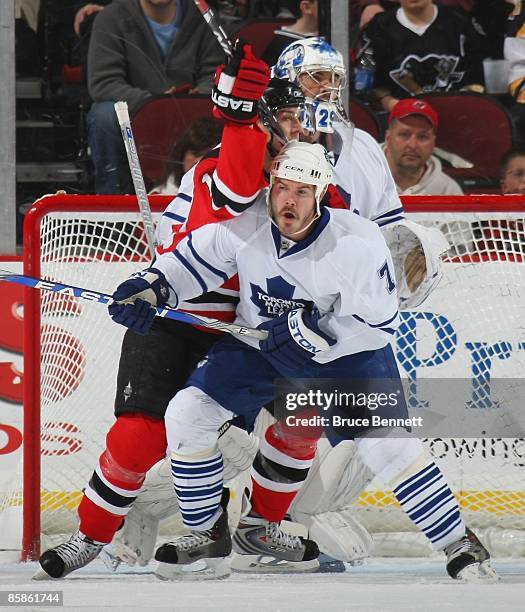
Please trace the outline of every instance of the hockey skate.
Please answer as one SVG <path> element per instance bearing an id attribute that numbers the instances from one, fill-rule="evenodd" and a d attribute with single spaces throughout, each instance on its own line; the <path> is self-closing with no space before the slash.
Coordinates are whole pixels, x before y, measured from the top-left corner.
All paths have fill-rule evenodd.
<path id="1" fill-rule="evenodd" d="M 32 578 L 38 580 L 53 578 L 54 579 L 62 578 L 73 571 L 85 566 L 97 557 L 104 546 L 104 544 L 92 540 L 79 531 L 70 537 L 68 541 L 52 549 L 48 550 L 41 555 L 39 562 L 41 567 Z"/>
<path id="2" fill-rule="evenodd" d="M 459 540 L 445 547 L 444 551 L 447 556 L 447 563 L 446 568 L 448 573 L 453 579 L 468 582 L 481 580 L 498 581 L 499 577 L 495 570 L 491 567 L 490 560 L 490 555 L 474 533 L 467 526 L 465 536 Z"/>
<path id="3" fill-rule="evenodd" d="M 316 571 L 319 567 L 319 550 L 315 541 L 298 536 L 289 534 L 281 529 L 279 523 L 268 521 L 251 510 L 251 504 L 246 493 L 243 498 L 243 512 L 238 526 L 233 536 L 233 548 L 234 554 L 231 564 L 232 569 L 239 572 L 279 573 L 302 572 L 309 572 Z"/>
<path id="4" fill-rule="evenodd" d="M 194 531 L 175 540 L 159 547 L 155 554 L 155 559 L 159 562 L 155 572 L 156 576 L 162 580 L 200 580 L 226 578 L 231 572 L 226 558 L 231 552 L 232 546 L 228 523 L 228 516 L 225 509 L 211 529 L 200 531 Z"/>

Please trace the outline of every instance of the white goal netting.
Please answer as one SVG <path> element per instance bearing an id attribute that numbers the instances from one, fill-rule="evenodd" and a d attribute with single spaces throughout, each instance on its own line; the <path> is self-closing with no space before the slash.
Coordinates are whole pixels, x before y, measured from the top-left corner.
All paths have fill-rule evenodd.
<path id="1" fill-rule="evenodd" d="M 402 372 L 415 386 L 425 378 L 466 379 L 467 401 L 479 403 L 475 409 L 483 410 L 486 377 L 516 380 L 515 393 L 524 395 L 520 381 L 525 371 L 525 268 L 523 258 L 525 247 L 525 206 L 506 209 L 503 197 L 495 205 L 461 208 L 468 199 L 457 198 L 456 204 L 439 210 L 439 198 L 431 212 L 407 212 L 414 221 L 440 226 L 451 244 L 444 266 L 444 277 L 438 288 L 421 307 L 406 313 L 394 347 Z M 105 435 L 113 421 L 114 390 L 123 328 L 111 322 L 103 305 L 42 293 L 37 312 L 25 315 L 40 318 L 40 330 L 32 356 L 26 355 L 26 365 L 32 358 L 40 369 L 40 388 L 34 402 L 39 403 L 41 440 L 41 481 L 36 494 L 40 493 L 41 535 L 70 534 L 76 527 L 76 506 L 104 445 Z M 45 214 L 35 223 L 31 258 L 38 276 L 110 294 L 121 280 L 147 264 L 149 257 L 134 197 L 100 197 L 54 196 L 45 198 Z M 525 554 L 525 441 L 517 437 L 427 439 L 426 444 L 449 480 L 470 525 L 512 542 L 511 554 Z M 378 534 L 395 534 L 377 537 L 393 544 L 395 554 L 413 554 L 412 537 L 407 535 L 413 527 L 399 509 L 392 494 L 382 483 L 373 482 L 357 501 L 356 511 L 371 531 Z M 22 479 L 20 474 L 0 496 L 0 513 L 21 503 Z M 162 210 L 169 199 L 152 197 L 155 210 Z M 24 407 L 33 413 L 38 406 Z M 35 442 L 26 436 L 26 446 Z"/>

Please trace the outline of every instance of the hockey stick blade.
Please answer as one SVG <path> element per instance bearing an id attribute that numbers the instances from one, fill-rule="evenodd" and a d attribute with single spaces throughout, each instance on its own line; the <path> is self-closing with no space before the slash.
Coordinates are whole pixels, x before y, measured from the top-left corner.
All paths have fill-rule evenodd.
<path id="1" fill-rule="evenodd" d="M 53 292 L 58 294 L 107 305 L 112 304 L 112 298 L 107 294 L 58 282 L 36 278 L 0 269 L 0 280 L 19 284 L 31 288 Z M 157 316 L 178 321 L 189 324 L 196 325 L 227 332 L 234 335 L 248 336 L 260 340 L 267 339 L 267 332 L 238 325 L 173 309 L 168 307 L 156 307 Z"/>

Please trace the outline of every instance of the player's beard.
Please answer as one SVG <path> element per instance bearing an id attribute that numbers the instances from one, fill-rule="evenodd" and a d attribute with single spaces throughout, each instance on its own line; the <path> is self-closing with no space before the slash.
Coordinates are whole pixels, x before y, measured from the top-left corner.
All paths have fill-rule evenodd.
<path id="1" fill-rule="evenodd" d="M 295 216 L 296 223 L 285 224 L 283 220 L 285 215 L 288 210 L 284 210 L 279 213 L 278 218 L 277 225 L 281 234 L 285 237 L 295 241 L 302 240 L 301 234 L 312 226 L 319 216 L 315 207 L 306 218 L 300 219 Z M 295 215 L 293 211 L 291 211 Z"/>

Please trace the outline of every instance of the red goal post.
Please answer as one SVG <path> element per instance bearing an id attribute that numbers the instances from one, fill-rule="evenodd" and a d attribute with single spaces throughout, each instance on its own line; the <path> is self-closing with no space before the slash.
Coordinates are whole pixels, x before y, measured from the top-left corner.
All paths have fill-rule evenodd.
<path id="1" fill-rule="evenodd" d="M 113 390 L 123 329 L 114 325 L 99 304 L 79 304 L 75 299 L 57 299 L 26 288 L 24 307 L 24 439 L 22 559 L 38 558 L 41 540 L 47 544 L 75 529 L 77 503 L 104 444 L 105 434 L 112 421 Z M 523 375 L 525 338 L 519 322 L 523 320 L 525 229 L 525 198 L 514 196 L 475 196 L 403 197 L 409 219 L 442 228 L 452 246 L 444 262 L 445 277 L 429 300 L 403 319 L 405 335 L 395 348 L 405 376 L 475 377 L 473 365 L 517 378 Z M 128 274 L 148 264 L 149 256 L 135 197 L 56 195 L 40 199 L 27 214 L 24 229 L 24 273 L 109 293 Z M 525 533 L 525 452 L 523 440 L 508 441 L 442 441 L 428 445 L 442 465 L 472 526 Z M 399 513 L 390 493 L 374 482 L 356 503 L 356 512 L 373 532 L 402 533 L 410 528 Z M 0 510 L 20 504 L 22 483 L 14 477 L 12 490 L 3 493 Z M 172 197 L 154 195 L 150 200 L 156 221 Z M 492 357 L 483 363 L 482 351 L 471 347 L 484 345 Z M 447 342 L 436 343 L 436 335 L 442 339 L 448 333 Z"/>

